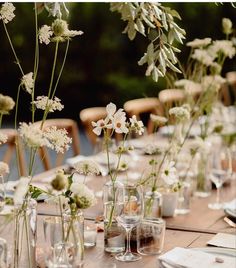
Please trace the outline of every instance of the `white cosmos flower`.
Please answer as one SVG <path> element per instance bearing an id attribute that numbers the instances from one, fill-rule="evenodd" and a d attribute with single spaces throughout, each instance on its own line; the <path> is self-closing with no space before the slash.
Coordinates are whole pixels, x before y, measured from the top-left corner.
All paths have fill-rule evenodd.
<path id="1" fill-rule="evenodd" d="M 112 121 L 113 128 L 116 133 L 128 133 L 129 130 L 128 129 L 126 125 L 126 116 L 122 109 L 120 109 L 113 115 L 115 116 L 111 119 Z"/>
<path id="2" fill-rule="evenodd" d="M 169 185 L 173 185 L 174 183 L 178 182 L 178 178 L 175 166 L 175 162 L 174 161 L 170 161 L 170 162 L 165 163 L 162 168 L 161 174 L 161 178 L 165 183 Z"/>
<path id="3" fill-rule="evenodd" d="M 34 86 L 33 72 L 31 72 L 23 76 L 21 80 L 21 84 L 28 93 L 31 94 L 32 92 L 32 90 Z"/>
<path id="4" fill-rule="evenodd" d="M 131 127 L 134 131 L 140 135 L 142 135 L 144 132 L 144 125 L 142 121 L 140 120 L 138 121 L 135 114 L 134 116 L 133 114 L 132 118 L 130 118 Z"/>
<path id="5" fill-rule="evenodd" d="M 9 167 L 7 163 L 0 161 L 0 176 L 4 176 L 4 175 L 9 173 Z"/>
<path id="6" fill-rule="evenodd" d="M 207 66 L 211 66 L 213 63 L 215 56 L 216 55 L 211 54 L 207 51 L 203 49 L 195 49 L 193 55 L 191 57 L 194 59 Z"/>
<path id="7" fill-rule="evenodd" d="M 95 161 L 91 160 L 82 160 L 84 161 L 80 161 L 74 164 L 74 168 L 79 174 L 83 174 L 87 176 L 88 175 L 99 175 L 101 171 L 99 166 Z"/>
<path id="8" fill-rule="evenodd" d="M 15 10 L 15 8 L 13 4 L 11 3 L 6 3 L 2 4 L 2 6 L 0 10 L 0 20 L 2 19 L 5 24 L 6 24 L 11 21 L 12 21 L 15 16 L 14 12 Z"/>
<path id="9" fill-rule="evenodd" d="M 7 135 L 6 135 L 2 133 L 0 133 L 0 145 L 6 143 L 7 141 Z"/>
<path id="10" fill-rule="evenodd" d="M 236 50 L 234 46 L 233 47 L 233 42 L 229 40 L 217 40 L 213 42 L 213 45 L 212 45 L 208 48 L 209 54 L 213 56 L 214 57 L 219 56 L 217 55 L 221 53 L 223 54 L 227 57 L 231 58 L 230 59 L 234 57 L 236 53 Z"/>
<path id="11" fill-rule="evenodd" d="M 194 40 L 187 43 L 186 45 L 193 48 L 203 47 L 209 45 L 211 42 L 211 38 L 208 38 L 200 39 L 197 38 L 195 39 Z"/>
<path id="12" fill-rule="evenodd" d="M 150 119 L 156 124 L 161 126 L 162 125 L 166 124 L 168 120 L 166 117 L 160 116 L 154 114 L 150 114 Z"/>
<path id="13" fill-rule="evenodd" d="M 109 118 L 107 117 L 108 118 L 98 120 L 97 122 L 92 121 L 92 126 L 94 127 L 93 132 L 97 135 L 99 136 L 101 133 L 103 129 L 108 129 L 112 128 L 112 124 L 109 124 Z"/>
<path id="14" fill-rule="evenodd" d="M 43 131 L 37 126 L 36 126 L 31 123 L 28 124 L 24 122 L 22 123 L 20 123 L 19 131 L 19 135 L 20 135 L 26 144 L 27 146 L 37 148 L 42 146 L 46 146 L 49 147 L 50 145 L 50 144 L 46 137 L 44 137 Z"/>
<path id="15" fill-rule="evenodd" d="M 14 193 L 14 198 L 13 196 L 14 204 L 17 205 L 22 205 L 24 199 L 29 187 L 30 179 L 29 177 L 21 177 Z"/>
<path id="16" fill-rule="evenodd" d="M 48 97 L 46 96 L 39 96 L 35 99 L 37 100 L 33 102 L 38 109 L 40 109 L 45 110 L 47 107 L 48 111 L 49 112 L 53 112 L 57 110 L 60 111 L 64 108 L 64 105 L 62 104 L 60 99 L 56 97 L 53 98 L 55 99 L 48 99 Z"/>
<path id="17" fill-rule="evenodd" d="M 69 144 L 72 143 L 72 139 L 66 135 L 69 133 L 65 130 L 67 129 L 57 129 L 56 125 L 51 127 L 46 129 L 44 133 L 44 138 L 45 136 L 49 143 L 48 147 L 54 150 L 58 153 L 65 153 L 63 152 L 69 149 Z"/>
<path id="18" fill-rule="evenodd" d="M 106 110 L 108 117 L 108 118 L 112 118 L 116 111 L 116 105 L 112 103 L 110 103 L 106 106 Z"/>
<path id="19" fill-rule="evenodd" d="M 50 43 L 50 39 L 53 34 L 53 32 L 50 26 L 46 25 L 43 25 L 39 30 L 39 39 L 40 43 L 43 43 L 47 45 Z"/>

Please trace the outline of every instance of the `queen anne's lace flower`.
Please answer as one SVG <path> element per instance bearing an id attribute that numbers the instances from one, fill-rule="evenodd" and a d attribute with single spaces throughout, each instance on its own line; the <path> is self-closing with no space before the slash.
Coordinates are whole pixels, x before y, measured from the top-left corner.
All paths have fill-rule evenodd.
<path id="1" fill-rule="evenodd" d="M 11 111 L 14 108 L 15 104 L 14 100 L 11 97 L 3 95 L 4 94 L 0 94 L 0 113 L 3 114 L 8 114 L 10 110 Z"/>
<path id="2" fill-rule="evenodd" d="M 20 135 L 26 144 L 27 146 L 37 148 L 42 146 L 46 146 L 49 147 L 50 145 L 50 144 L 46 137 L 44 137 L 43 131 L 37 126 L 36 126 L 31 123 L 28 124 L 24 122 L 22 123 L 20 123 L 19 132 Z"/>
<path id="3" fill-rule="evenodd" d="M 175 82 L 175 86 L 180 87 L 178 88 L 183 88 L 187 94 L 192 95 L 194 95 L 200 93 L 202 91 L 201 84 L 195 82 L 187 79 L 182 79 L 180 80 L 179 80 Z"/>
<path id="4" fill-rule="evenodd" d="M 150 114 L 150 118 L 156 125 L 160 126 L 166 124 L 168 120 L 166 117 L 160 116 L 154 114 Z"/>
<path id="5" fill-rule="evenodd" d="M 31 178 L 25 177 L 21 177 L 14 193 L 14 198 L 13 196 L 14 204 L 17 205 L 22 205 L 24 199 L 29 187 L 30 179 Z"/>
<path id="6" fill-rule="evenodd" d="M 4 176 L 5 174 L 9 173 L 9 167 L 7 163 L 0 161 L 0 176 Z"/>
<path id="7" fill-rule="evenodd" d="M 80 35 L 84 34 L 83 33 L 83 31 L 71 30 L 69 30 L 65 32 L 64 35 L 66 37 L 74 37 Z"/>
<path id="8" fill-rule="evenodd" d="M 6 143 L 7 141 L 7 135 L 6 135 L 2 133 L 0 133 L 0 145 Z"/>
<path id="9" fill-rule="evenodd" d="M 169 185 L 173 185 L 174 183 L 178 182 L 178 177 L 176 172 L 175 163 L 174 161 L 170 161 L 170 162 L 165 163 L 162 168 L 161 173 L 161 178 L 165 183 Z"/>
<path id="10" fill-rule="evenodd" d="M 85 209 L 95 204 L 96 203 L 96 199 L 93 192 L 84 184 L 82 183 L 73 182 L 70 187 L 70 191 L 74 194 L 72 195 L 75 200 L 77 207 L 80 208 Z"/>
<path id="11" fill-rule="evenodd" d="M 2 4 L 2 6 L 0 10 L 0 20 L 2 19 L 5 24 L 6 24 L 11 21 L 12 21 L 15 16 L 14 12 L 15 10 L 15 8 L 13 4 L 11 3 L 6 3 Z"/>
<path id="12" fill-rule="evenodd" d="M 200 39 L 197 38 L 195 39 L 194 40 L 187 43 L 187 46 L 194 48 L 204 47 L 210 44 L 211 42 L 211 38 L 208 38 Z"/>
<path id="13" fill-rule="evenodd" d="M 31 94 L 32 92 L 32 90 L 34 86 L 33 72 L 31 72 L 23 76 L 21 80 L 21 84 L 28 93 Z"/>
<path id="14" fill-rule="evenodd" d="M 214 57 L 219 56 L 217 55 L 221 53 L 223 54 L 231 59 L 236 54 L 236 50 L 234 46 L 233 45 L 232 41 L 228 40 L 217 40 L 213 42 L 213 45 L 212 45 L 208 48 L 209 52 L 209 54 L 213 56 Z"/>
<path id="15" fill-rule="evenodd" d="M 99 166 L 95 161 L 89 160 L 82 160 L 84 161 L 80 161 L 74 164 L 74 168 L 79 174 L 83 174 L 87 176 L 88 175 L 99 175 L 101 171 Z"/>
<path id="16" fill-rule="evenodd" d="M 49 143 L 48 147 L 54 150 L 58 153 L 65 153 L 63 152 L 69 149 L 69 144 L 72 143 L 72 139 L 66 135 L 68 134 L 66 130 L 67 129 L 57 129 L 56 125 L 45 130 L 44 135 L 44 136 L 48 141 L 50 144 Z"/>
<path id="17" fill-rule="evenodd" d="M 64 108 L 64 105 L 61 104 L 61 100 L 55 96 L 53 101 L 53 99 L 48 99 L 48 97 L 46 96 L 39 96 L 35 99 L 37 100 L 33 102 L 38 109 L 40 109 L 45 110 L 47 107 L 48 111 L 49 112 L 53 112 L 57 110 L 60 111 Z"/>
<path id="18" fill-rule="evenodd" d="M 211 66 L 213 63 L 215 57 L 216 56 L 209 53 L 209 52 L 203 49 L 195 49 L 193 55 L 191 57 L 194 59 L 207 66 Z"/>
<path id="19" fill-rule="evenodd" d="M 40 43 L 45 43 L 47 46 L 50 42 L 50 39 L 53 34 L 53 32 L 50 26 L 46 25 L 45 25 L 41 27 L 39 31 L 39 39 Z"/>
<path id="20" fill-rule="evenodd" d="M 185 121 L 183 120 L 188 120 L 190 118 L 190 114 L 188 110 L 189 109 L 187 109 L 184 107 L 174 107 L 169 110 L 169 114 L 174 116 L 178 119 L 181 120 Z"/>
<path id="21" fill-rule="evenodd" d="M 210 75 L 208 76 L 204 76 L 202 79 L 202 86 L 204 89 L 205 90 L 209 90 L 213 91 L 218 92 L 222 85 L 223 84 L 226 82 L 226 79 L 225 79 L 219 75 Z"/>
<path id="22" fill-rule="evenodd" d="M 136 115 L 133 115 L 131 119 L 130 117 L 131 129 L 133 130 L 140 135 L 142 135 L 144 132 L 144 125 L 142 121 L 141 120 L 139 121 L 137 120 Z"/>

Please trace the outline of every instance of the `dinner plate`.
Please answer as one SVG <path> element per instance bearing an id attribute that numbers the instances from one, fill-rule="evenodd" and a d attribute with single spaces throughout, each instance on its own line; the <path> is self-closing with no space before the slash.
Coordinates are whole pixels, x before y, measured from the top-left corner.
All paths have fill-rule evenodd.
<path id="1" fill-rule="evenodd" d="M 236 218 L 236 210 L 230 209 L 231 208 L 226 208 L 224 211 L 226 214 L 234 218 Z"/>
<path id="2" fill-rule="evenodd" d="M 191 248 L 189 249 L 201 251 L 207 253 L 212 254 L 216 256 L 225 256 L 229 257 L 234 258 L 236 257 L 236 250 L 232 249 L 217 247 L 204 247 L 200 248 Z M 181 266 L 175 265 L 177 266 L 173 266 L 161 261 L 159 261 L 160 267 L 163 268 L 176 268 Z"/>

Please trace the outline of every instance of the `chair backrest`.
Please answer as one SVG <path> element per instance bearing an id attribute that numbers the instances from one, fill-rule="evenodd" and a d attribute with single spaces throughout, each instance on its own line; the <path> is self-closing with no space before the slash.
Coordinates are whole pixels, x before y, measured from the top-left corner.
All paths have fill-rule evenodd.
<path id="1" fill-rule="evenodd" d="M 230 100 L 229 105 L 233 105 L 235 103 L 236 99 L 236 71 L 232 71 L 227 73 L 226 74 L 226 78 L 228 86 L 228 93 Z"/>
<path id="2" fill-rule="evenodd" d="M 131 117 L 136 114 L 137 119 L 140 120 L 144 114 L 148 115 L 148 119 L 146 125 L 148 134 L 152 133 L 154 128 L 154 124 L 153 123 L 150 119 L 150 115 L 151 113 L 159 115 L 163 115 L 163 109 L 161 104 L 158 98 L 152 97 L 148 98 L 142 98 L 130 100 L 124 103 L 124 109 L 130 118 Z"/>
<path id="3" fill-rule="evenodd" d="M 50 127 L 55 126 L 59 129 L 64 129 L 68 132 L 68 136 L 72 138 L 72 143 L 73 155 L 75 156 L 79 154 L 80 152 L 80 147 L 79 132 L 77 124 L 77 122 L 71 119 L 64 119 L 58 118 L 60 119 L 48 119 L 44 122 L 43 126 L 43 130 L 45 130 Z M 50 158 L 49 154 L 46 147 L 42 147 L 40 148 L 39 149 L 39 154 L 42 160 L 45 170 L 49 170 L 50 169 L 54 167 Z M 58 153 L 56 157 L 55 165 L 54 166 L 59 166 L 63 164 L 64 156 L 62 153 Z M 40 121 L 33 123 L 36 125 L 41 126 L 42 121 Z"/>
<path id="4" fill-rule="evenodd" d="M 26 176 L 26 165 L 23 148 L 21 141 L 18 137 L 18 134 L 16 130 L 14 129 L 0 129 L 1 133 L 7 136 L 7 142 L 1 147 L 6 146 L 6 149 L 3 155 L 2 161 L 6 162 L 9 166 L 14 157 L 16 157 L 17 164 L 19 168 L 19 176 Z"/>
<path id="5" fill-rule="evenodd" d="M 82 123 L 87 137 L 93 146 L 96 144 L 97 140 L 97 135 L 93 132 L 92 121 L 96 121 L 95 122 L 101 119 L 104 119 L 107 115 L 106 108 L 104 107 L 89 107 L 91 108 L 86 108 L 80 111 L 80 119 Z"/>

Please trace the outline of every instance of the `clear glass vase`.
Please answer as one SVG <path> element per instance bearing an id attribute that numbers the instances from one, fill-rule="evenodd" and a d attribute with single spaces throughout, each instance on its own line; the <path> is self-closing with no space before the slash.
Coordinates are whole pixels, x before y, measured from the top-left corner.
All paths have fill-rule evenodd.
<path id="1" fill-rule="evenodd" d="M 83 266 L 84 250 L 84 242 L 83 235 L 84 223 L 84 219 L 83 212 L 79 211 L 76 215 L 65 214 L 61 217 L 48 217 L 44 219 L 44 233 L 46 244 L 46 248 L 45 261 L 48 267 L 68 267 L 75 268 Z"/>
<path id="2" fill-rule="evenodd" d="M 120 201 L 118 200 L 118 196 L 122 196 L 118 193 L 120 192 L 122 188 L 117 186 L 121 185 L 120 184 L 119 182 L 108 182 L 104 185 L 103 190 L 103 195 L 104 217 L 104 249 L 106 252 L 115 253 L 121 252 L 125 250 L 125 234 L 124 229 L 120 226 L 118 224 L 116 220 L 117 211 L 122 208 Z"/>
<path id="3" fill-rule="evenodd" d="M 144 218 L 161 218 L 162 216 L 162 194 L 156 191 L 149 191 L 145 193 L 144 198 Z"/>

